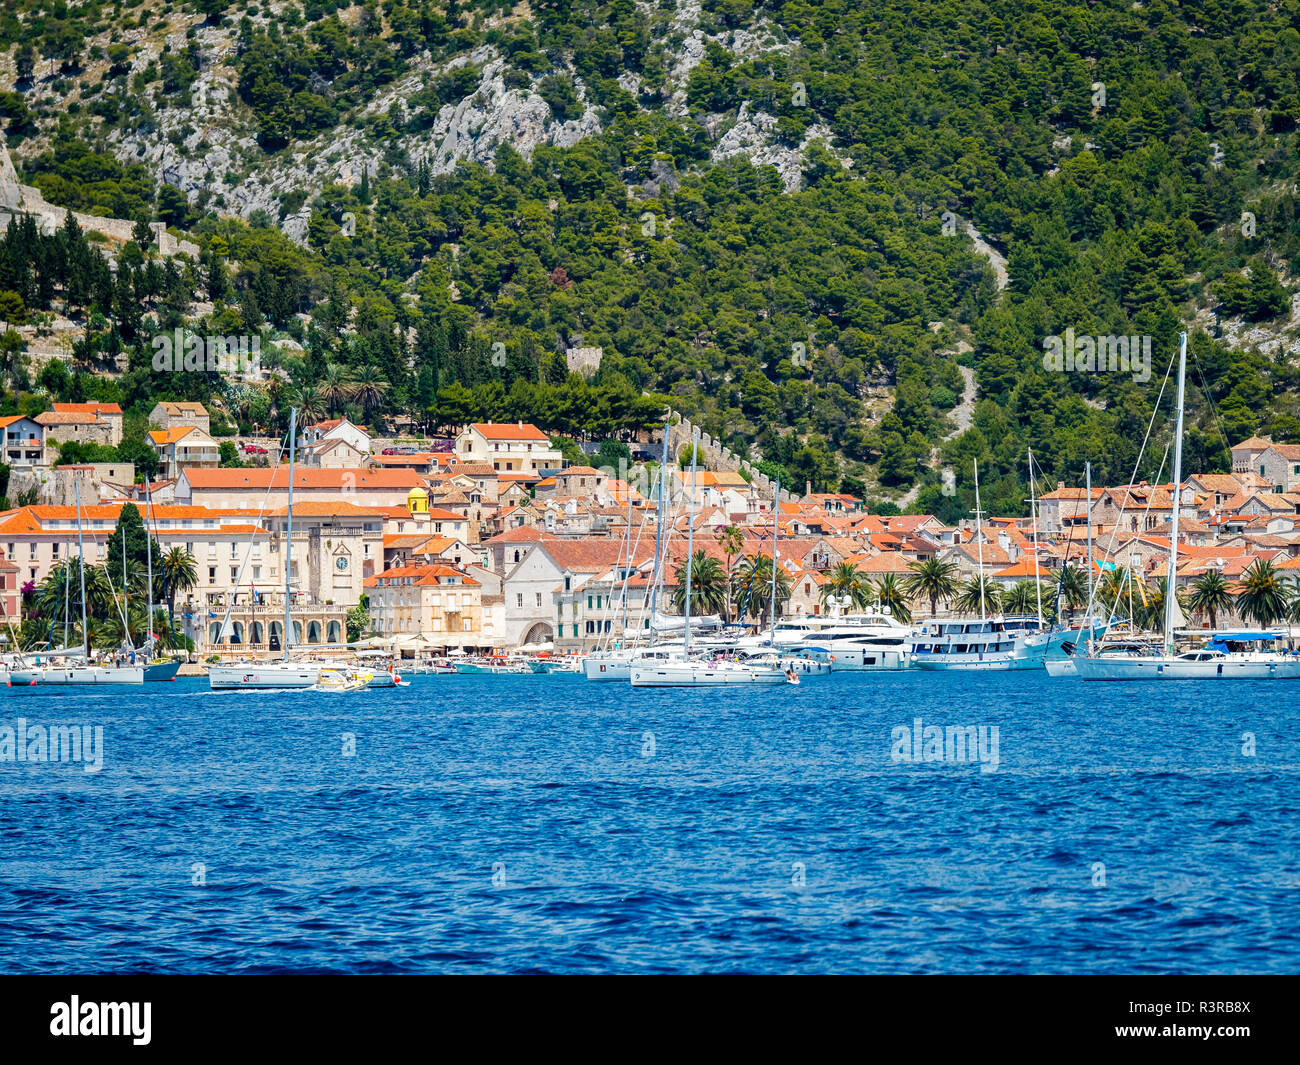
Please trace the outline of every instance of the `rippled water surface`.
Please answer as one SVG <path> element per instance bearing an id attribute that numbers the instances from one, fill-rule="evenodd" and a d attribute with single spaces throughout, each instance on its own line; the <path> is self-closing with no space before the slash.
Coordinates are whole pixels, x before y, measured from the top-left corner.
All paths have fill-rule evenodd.
<path id="1" fill-rule="evenodd" d="M 211 693 L 199 679 L 133 689 L 9 689 L 0 725 L 86 723 L 104 727 L 104 769 L 92 775 L 78 765 L 0 762 L 0 968 L 9 971 L 1104 972 L 1293 972 L 1300 968 L 1300 753 L 1296 723 L 1300 684 L 1248 682 L 1089 685 L 1035 674 L 908 674 L 840 675 L 767 691 L 652 691 L 557 676 L 416 677 L 410 687 L 352 695 Z M 998 726 L 998 765 L 895 762 L 893 728 L 922 724 Z"/>

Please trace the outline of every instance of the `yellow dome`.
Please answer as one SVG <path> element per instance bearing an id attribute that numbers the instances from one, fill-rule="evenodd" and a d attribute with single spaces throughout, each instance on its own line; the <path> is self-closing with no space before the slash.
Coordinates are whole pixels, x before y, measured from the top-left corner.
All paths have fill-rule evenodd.
<path id="1" fill-rule="evenodd" d="M 425 489 L 417 486 L 412 488 L 408 494 L 407 509 L 413 514 L 429 512 L 429 492 Z"/>

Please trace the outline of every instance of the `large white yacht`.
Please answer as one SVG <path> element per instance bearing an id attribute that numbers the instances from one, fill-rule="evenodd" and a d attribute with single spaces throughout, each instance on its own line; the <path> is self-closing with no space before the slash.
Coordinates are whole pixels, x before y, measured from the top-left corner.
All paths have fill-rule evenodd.
<path id="1" fill-rule="evenodd" d="M 1050 638 L 1034 616 L 999 617 L 979 619 L 933 619 L 916 625 L 911 663 L 921 669 L 1004 670 L 1042 668 Z"/>
<path id="2" fill-rule="evenodd" d="M 831 624 L 817 627 L 801 640 L 785 649 L 793 651 L 820 649 L 829 654 L 831 672 L 846 671 L 899 670 L 909 668 L 912 663 L 913 632 L 911 628 L 888 613 L 876 611 L 861 615 L 849 615 L 833 619 Z"/>

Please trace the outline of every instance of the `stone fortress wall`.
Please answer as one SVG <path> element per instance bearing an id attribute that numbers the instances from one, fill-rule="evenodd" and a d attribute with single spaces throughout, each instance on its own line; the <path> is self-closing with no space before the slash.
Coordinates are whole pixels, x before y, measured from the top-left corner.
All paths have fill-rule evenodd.
<path id="1" fill-rule="evenodd" d="M 41 231 L 47 234 L 55 233 L 64 223 L 68 210 L 48 203 L 39 189 L 21 184 L 4 140 L 0 133 L 0 225 L 7 225 L 10 218 L 19 214 L 34 216 Z M 72 211 L 73 218 L 84 232 L 95 231 L 120 244 L 133 239 L 135 224 L 132 220 L 101 217 Z M 154 234 L 156 250 L 163 256 L 187 255 L 197 259 L 200 249 L 193 242 L 178 239 L 167 232 L 163 222 L 152 222 L 150 227 Z"/>

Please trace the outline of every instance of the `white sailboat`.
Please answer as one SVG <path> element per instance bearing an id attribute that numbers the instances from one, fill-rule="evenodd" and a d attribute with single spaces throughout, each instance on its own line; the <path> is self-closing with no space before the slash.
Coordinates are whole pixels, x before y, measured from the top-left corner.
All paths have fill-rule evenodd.
<path id="1" fill-rule="evenodd" d="M 63 655 L 56 661 L 42 663 L 42 655 L 34 655 L 34 664 L 10 670 L 9 685 L 14 686 L 47 685 L 81 685 L 94 684 L 127 685 L 143 684 L 145 679 L 145 666 L 143 660 L 119 665 L 92 663 L 90 657 L 86 604 L 84 553 L 79 487 L 79 483 L 74 481 L 78 531 L 78 549 L 81 590 L 82 646 L 79 656 Z"/>
<path id="2" fill-rule="evenodd" d="M 691 487 L 688 526 L 683 649 L 680 655 L 660 661 L 654 660 L 632 664 L 630 682 L 633 687 L 711 687 L 733 685 L 773 685 L 797 682 L 797 676 L 773 665 L 754 665 L 715 658 L 693 658 L 690 653 L 691 635 L 691 591 L 693 564 L 694 503 L 697 479 L 698 433 L 697 428 L 692 447 Z M 772 562 L 773 571 L 772 619 L 775 628 L 775 598 L 777 554 L 774 537 Z M 779 483 L 776 490 L 777 507 L 779 512 Z"/>
<path id="3" fill-rule="evenodd" d="M 154 621 L 154 603 L 152 598 L 153 584 L 152 564 L 153 522 L 150 485 L 146 476 L 145 486 L 146 502 L 146 540 L 147 562 L 146 578 L 147 586 L 147 612 L 146 639 L 142 652 L 145 660 L 144 671 L 144 682 L 165 682 L 175 680 L 181 664 L 181 659 L 177 657 L 164 661 L 154 661 L 154 655 L 158 641 L 153 631 Z"/>
<path id="4" fill-rule="evenodd" d="M 284 562 L 285 574 L 285 605 L 283 647 L 283 660 L 278 662 L 263 662 L 245 661 L 212 665 L 209 670 L 210 690 L 246 690 L 292 688 L 311 688 L 317 685 L 322 670 L 347 670 L 352 667 L 340 663 L 293 661 L 290 656 L 293 629 L 291 616 L 292 572 L 293 491 L 296 453 L 296 408 L 290 411 L 289 443 L 290 453 L 288 498 Z"/>
<path id="5" fill-rule="evenodd" d="M 1272 642 L 1281 635 L 1263 632 L 1233 634 L 1237 638 L 1213 641 L 1205 648 L 1176 653 L 1175 642 L 1178 629 L 1187 624 L 1177 601 L 1176 583 L 1181 495 L 1182 449 L 1184 421 L 1187 334 L 1180 335 L 1180 344 L 1174 453 L 1173 494 L 1169 558 L 1166 582 L 1163 646 L 1159 654 L 1151 654 L 1136 650 L 1107 649 L 1094 645 L 1088 654 L 1074 656 L 1075 674 L 1084 681 L 1115 680 L 1206 679 L 1300 679 L 1300 656 L 1272 650 Z"/>
<path id="6" fill-rule="evenodd" d="M 664 543 L 665 487 L 668 458 L 668 435 L 665 430 L 659 475 L 658 496 L 656 512 L 655 549 L 651 578 L 650 633 L 648 646 L 605 647 L 586 655 L 581 664 L 581 671 L 587 680 L 601 682 L 630 680 L 633 664 L 653 659 L 666 659 L 678 648 L 658 643 L 659 628 L 658 596 L 661 573 L 661 553 Z M 623 595 L 626 603 L 628 583 L 625 579 Z M 631 569 L 631 552 L 627 568 Z M 628 531 L 630 537 L 630 521 Z"/>

